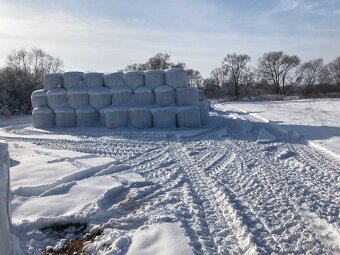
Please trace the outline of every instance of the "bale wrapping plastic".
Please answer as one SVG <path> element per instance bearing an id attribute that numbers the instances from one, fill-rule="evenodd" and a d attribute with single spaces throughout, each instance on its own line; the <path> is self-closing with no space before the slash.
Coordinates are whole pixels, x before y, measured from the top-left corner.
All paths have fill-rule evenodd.
<path id="1" fill-rule="evenodd" d="M 135 91 L 135 103 L 141 105 L 149 105 L 154 104 L 154 94 L 151 88 L 146 86 L 144 86 L 137 88 Z"/>
<path id="2" fill-rule="evenodd" d="M 194 106 L 198 105 L 199 99 L 198 93 L 198 89 L 195 87 L 189 87 L 185 88 L 180 88 L 176 89 L 176 101 L 177 105 L 182 106 Z"/>
<path id="3" fill-rule="evenodd" d="M 110 89 L 105 87 L 91 87 L 93 88 L 89 88 L 89 91 L 90 103 L 98 112 L 103 108 L 111 104 L 111 96 Z"/>
<path id="4" fill-rule="evenodd" d="M 189 87 L 188 86 L 188 77 L 186 71 L 182 68 L 172 68 L 174 69 L 170 69 L 166 70 L 165 75 L 165 84 L 169 85 L 175 88 Z"/>
<path id="5" fill-rule="evenodd" d="M 76 109 L 77 109 L 84 106 L 89 104 L 89 99 L 88 88 L 85 86 L 76 86 L 67 90 L 68 104 L 69 102 L 70 106 Z"/>
<path id="6" fill-rule="evenodd" d="M 113 72 L 115 73 L 105 74 L 104 77 L 104 82 L 106 87 L 111 88 L 119 86 L 127 86 L 124 80 L 124 73 L 122 72 Z"/>
<path id="7" fill-rule="evenodd" d="M 208 123 L 209 117 L 209 103 L 206 101 L 200 101 L 199 105 L 200 113 L 200 117 L 201 125 L 204 125 Z"/>
<path id="8" fill-rule="evenodd" d="M 76 122 L 78 126 L 90 126 L 96 124 L 98 121 L 98 113 L 92 106 L 88 105 L 87 105 L 80 108 L 76 109 Z"/>
<path id="9" fill-rule="evenodd" d="M 113 107 L 111 106 L 105 110 L 105 126 L 108 128 L 119 128 L 126 127 L 128 124 L 128 120 L 129 112 L 128 108 L 120 107 Z"/>
<path id="10" fill-rule="evenodd" d="M 48 74 L 45 74 L 43 83 L 45 90 L 48 90 L 60 87 L 64 86 L 63 85 L 63 75 L 60 73 L 52 73 Z"/>
<path id="11" fill-rule="evenodd" d="M 99 116 L 100 124 L 104 126 L 105 126 L 105 113 L 107 109 L 111 109 L 112 107 L 112 105 L 105 107 L 100 110 L 99 112 Z"/>
<path id="12" fill-rule="evenodd" d="M 175 104 L 175 94 L 174 90 L 171 86 L 165 85 L 158 87 L 155 90 L 155 101 L 157 105 L 163 106 L 167 106 Z"/>
<path id="13" fill-rule="evenodd" d="M 153 126 L 156 128 L 167 128 L 176 127 L 176 109 L 171 107 L 163 107 L 159 108 L 156 108 L 152 109 L 153 121 Z"/>
<path id="14" fill-rule="evenodd" d="M 150 70 L 145 72 L 145 85 L 150 87 L 154 90 L 158 87 L 165 84 L 165 71 L 163 70 Z"/>
<path id="15" fill-rule="evenodd" d="M 58 107 L 55 111 L 55 123 L 57 127 L 71 127 L 75 125 L 76 121 L 76 115 L 74 110 L 71 106 L 67 105 L 63 105 L 65 106 Z"/>
<path id="16" fill-rule="evenodd" d="M 133 98 L 133 94 L 131 90 L 128 86 L 124 85 L 120 86 L 116 86 L 111 88 L 112 101 L 112 105 L 117 105 L 115 106 L 128 104 L 132 103 Z"/>
<path id="17" fill-rule="evenodd" d="M 200 111 L 198 106 L 185 106 L 183 107 L 178 107 L 177 110 L 177 127 L 197 128 L 201 127 L 200 126 Z"/>
<path id="18" fill-rule="evenodd" d="M 129 111 L 129 121 L 132 126 L 140 129 L 147 128 L 151 128 L 153 124 L 152 118 L 152 114 L 150 109 L 146 108 L 130 108 Z"/>
<path id="19" fill-rule="evenodd" d="M 65 104 L 67 104 L 68 100 L 67 97 L 67 93 L 65 89 L 63 88 L 56 88 L 48 91 L 46 93 L 48 105 L 52 110 L 54 110 L 59 107 Z"/>
<path id="20" fill-rule="evenodd" d="M 103 76 L 104 74 L 102 73 L 92 72 L 90 73 L 85 73 L 84 76 L 84 81 L 87 87 L 91 87 L 102 86 L 104 85 Z"/>
<path id="21" fill-rule="evenodd" d="M 32 108 L 46 107 L 47 105 L 47 99 L 46 92 L 43 90 L 37 90 L 32 93 L 31 98 Z"/>
<path id="22" fill-rule="evenodd" d="M 145 85 L 144 80 L 144 73 L 139 71 L 133 71 L 129 72 L 126 72 L 124 75 L 124 80 L 127 85 L 134 91 L 139 87 L 143 86 Z"/>
<path id="23" fill-rule="evenodd" d="M 32 113 L 32 119 L 33 127 L 37 128 L 46 127 L 50 127 L 55 125 L 55 115 L 53 111 L 50 108 L 46 107 L 43 107 L 39 108 L 34 108 L 34 109 Z"/>
<path id="24" fill-rule="evenodd" d="M 65 89 L 69 89 L 72 87 L 77 86 L 84 85 L 84 73 L 82 72 L 64 72 L 63 77 L 63 86 Z"/>

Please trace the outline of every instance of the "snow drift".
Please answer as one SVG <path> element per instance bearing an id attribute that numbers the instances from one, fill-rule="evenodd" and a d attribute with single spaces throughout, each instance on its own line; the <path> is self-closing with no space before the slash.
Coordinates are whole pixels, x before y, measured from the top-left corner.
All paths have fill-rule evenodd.
<path id="1" fill-rule="evenodd" d="M 0 254 L 10 254 L 10 217 L 11 219 L 9 208 L 9 166 L 8 145 L 5 143 L 0 143 Z"/>

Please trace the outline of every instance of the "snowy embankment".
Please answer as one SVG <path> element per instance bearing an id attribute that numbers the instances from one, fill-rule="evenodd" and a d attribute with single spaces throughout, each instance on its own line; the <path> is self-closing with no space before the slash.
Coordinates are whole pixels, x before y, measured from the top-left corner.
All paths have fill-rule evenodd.
<path id="1" fill-rule="evenodd" d="M 67 248 L 70 239 L 83 239 L 84 250 L 90 254 L 278 254 L 340 254 L 340 202 L 339 197 L 340 163 L 307 143 L 303 137 L 291 132 L 283 132 L 273 124 L 236 109 L 238 105 L 216 104 L 211 112 L 211 123 L 203 129 L 193 130 L 109 130 L 102 128 L 78 128 L 41 130 L 32 128 L 29 121 L 1 123 L 0 138 L 8 142 L 11 154 L 11 174 L 13 222 L 25 254 L 39 254 L 47 250 L 59 251 Z"/>
<path id="2" fill-rule="evenodd" d="M 262 118 L 271 122 L 288 131 L 294 131 L 306 137 L 315 146 L 321 145 L 320 149 L 324 148 L 336 154 L 340 157 L 340 99 L 309 99 L 307 100 L 275 101 L 251 102 L 235 102 L 224 104 L 228 106 L 228 110 L 233 110 L 244 114 L 248 114 L 253 116 Z"/>
<path id="3" fill-rule="evenodd" d="M 8 147 L 7 143 L 0 141 L 0 254 L 10 254 L 10 231 L 11 217 L 9 207 L 9 162 Z"/>

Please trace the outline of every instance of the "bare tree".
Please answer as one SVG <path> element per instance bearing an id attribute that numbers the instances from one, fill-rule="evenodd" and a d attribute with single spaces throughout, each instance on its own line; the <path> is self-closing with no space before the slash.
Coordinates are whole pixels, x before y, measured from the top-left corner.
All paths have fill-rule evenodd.
<path id="1" fill-rule="evenodd" d="M 320 83 L 322 78 L 324 68 L 323 65 L 323 60 L 324 59 L 320 58 L 319 59 L 311 60 L 302 64 L 299 69 L 300 78 L 299 78 L 301 83 L 303 87 L 303 93 L 305 98 L 309 97 L 313 92 L 316 85 Z"/>
<path id="2" fill-rule="evenodd" d="M 154 56 L 150 58 L 149 59 L 147 63 L 147 69 L 151 70 L 154 69 L 166 69 L 170 68 L 172 64 L 170 61 L 171 56 L 169 54 L 165 53 L 159 53 Z"/>
<path id="3" fill-rule="evenodd" d="M 224 59 L 222 63 L 222 68 L 227 77 L 227 81 L 228 81 L 227 85 L 230 91 L 230 95 L 237 101 L 245 94 L 247 88 L 253 83 L 254 79 L 254 73 L 249 65 L 251 59 L 248 55 L 244 54 L 238 54 L 234 53 L 232 54 L 228 54 Z"/>
<path id="4" fill-rule="evenodd" d="M 60 72 L 63 66 L 63 62 L 60 58 L 56 58 L 46 53 L 41 49 L 33 48 L 30 50 L 22 49 L 18 50 L 14 50 L 8 55 L 5 67 L 0 69 L 0 109 L 5 109 L 12 114 L 17 113 L 27 113 L 31 111 L 31 104 L 30 99 L 31 93 L 35 90 L 43 87 L 43 77 L 45 73 L 56 72 Z"/>
<path id="5" fill-rule="evenodd" d="M 330 77 L 332 81 L 333 82 L 339 86 L 340 86 L 340 56 L 338 57 L 327 65 L 327 67 Z"/>
<path id="6" fill-rule="evenodd" d="M 63 66 L 63 62 L 60 58 L 56 58 L 48 54 L 40 48 L 32 48 L 29 52 L 25 49 L 13 50 L 7 58 L 7 66 L 16 70 L 32 73 L 34 78 L 35 88 L 41 88 L 43 80 L 45 73 L 56 72 L 60 72 Z"/>
<path id="7" fill-rule="evenodd" d="M 143 71 L 157 69 L 163 69 L 163 70 L 171 68 L 185 68 L 186 64 L 182 62 L 180 62 L 174 63 L 170 61 L 171 56 L 169 54 L 165 53 L 157 53 L 157 54 L 150 58 L 147 62 L 143 63 L 137 63 L 129 65 L 123 70 L 128 71 Z"/>
<path id="8" fill-rule="evenodd" d="M 204 80 L 201 74 L 198 70 L 191 69 L 187 69 L 187 73 L 189 82 L 189 86 L 194 86 L 201 87 L 203 83 Z"/>
<path id="9" fill-rule="evenodd" d="M 265 80 L 268 84 L 272 90 L 272 91 L 276 93 L 282 98 L 286 95 L 289 90 L 296 82 L 298 75 L 297 68 L 300 63 L 300 59 L 295 55 L 290 56 L 281 51 L 277 52 L 273 52 L 265 53 L 258 61 L 258 72 L 261 78 Z"/>
<path id="10" fill-rule="evenodd" d="M 226 83 L 227 79 L 227 75 L 225 71 L 222 67 L 218 67 L 220 68 L 216 68 L 212 70 L 210 74 L 212 79 L 216 80 L 217 84 L 222 88 Z"/>

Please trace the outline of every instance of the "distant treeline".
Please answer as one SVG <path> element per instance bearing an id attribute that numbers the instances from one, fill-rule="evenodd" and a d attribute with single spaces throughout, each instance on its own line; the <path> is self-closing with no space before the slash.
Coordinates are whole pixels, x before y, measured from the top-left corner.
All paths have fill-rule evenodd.
<path id="1" fill-rule="evenodd" d="M 322 58 L 312 60 L 302 63 L 299 57 L 295 55 L 288 55 L 281 51 L 264 53 L 264 55 L 258 59 L 256 68 L 250 64 L 251 59 L 249 55 L 232 53 L 225 56 L 220 66 L 212 70 L 209 77 L 204 79 L 198 70 L 187 68 L 186 64 L 182 62 L 175 63 L 171 61 L 171 55 L 164 53 L 159 53 L 152 57 L 147 62 L 128 65 L 124 70 L 131 71 L 174 68 L 179 67 L 186 68 L 190 86 L 196 86 L 204 91 L 207 98 L 227 98 L 231 100 L 254 99 L 283 99 L 288 96 L 293 96 L 302 98 L 319 97 L 340 97 L 340 56 L 325 65 Z M 43 78 L 45 73 L 62 72 L 63 62 L 60 58 L 51 56 L 41 49 L 34 48 L 30 49 L 13 50 L 8 56 L 4 67 L 0 69 L 0 115 L 9 115 L 21 113 L 27 113 L 31 111 L 30 95 L 34 90 L 43 88 Z"/>

